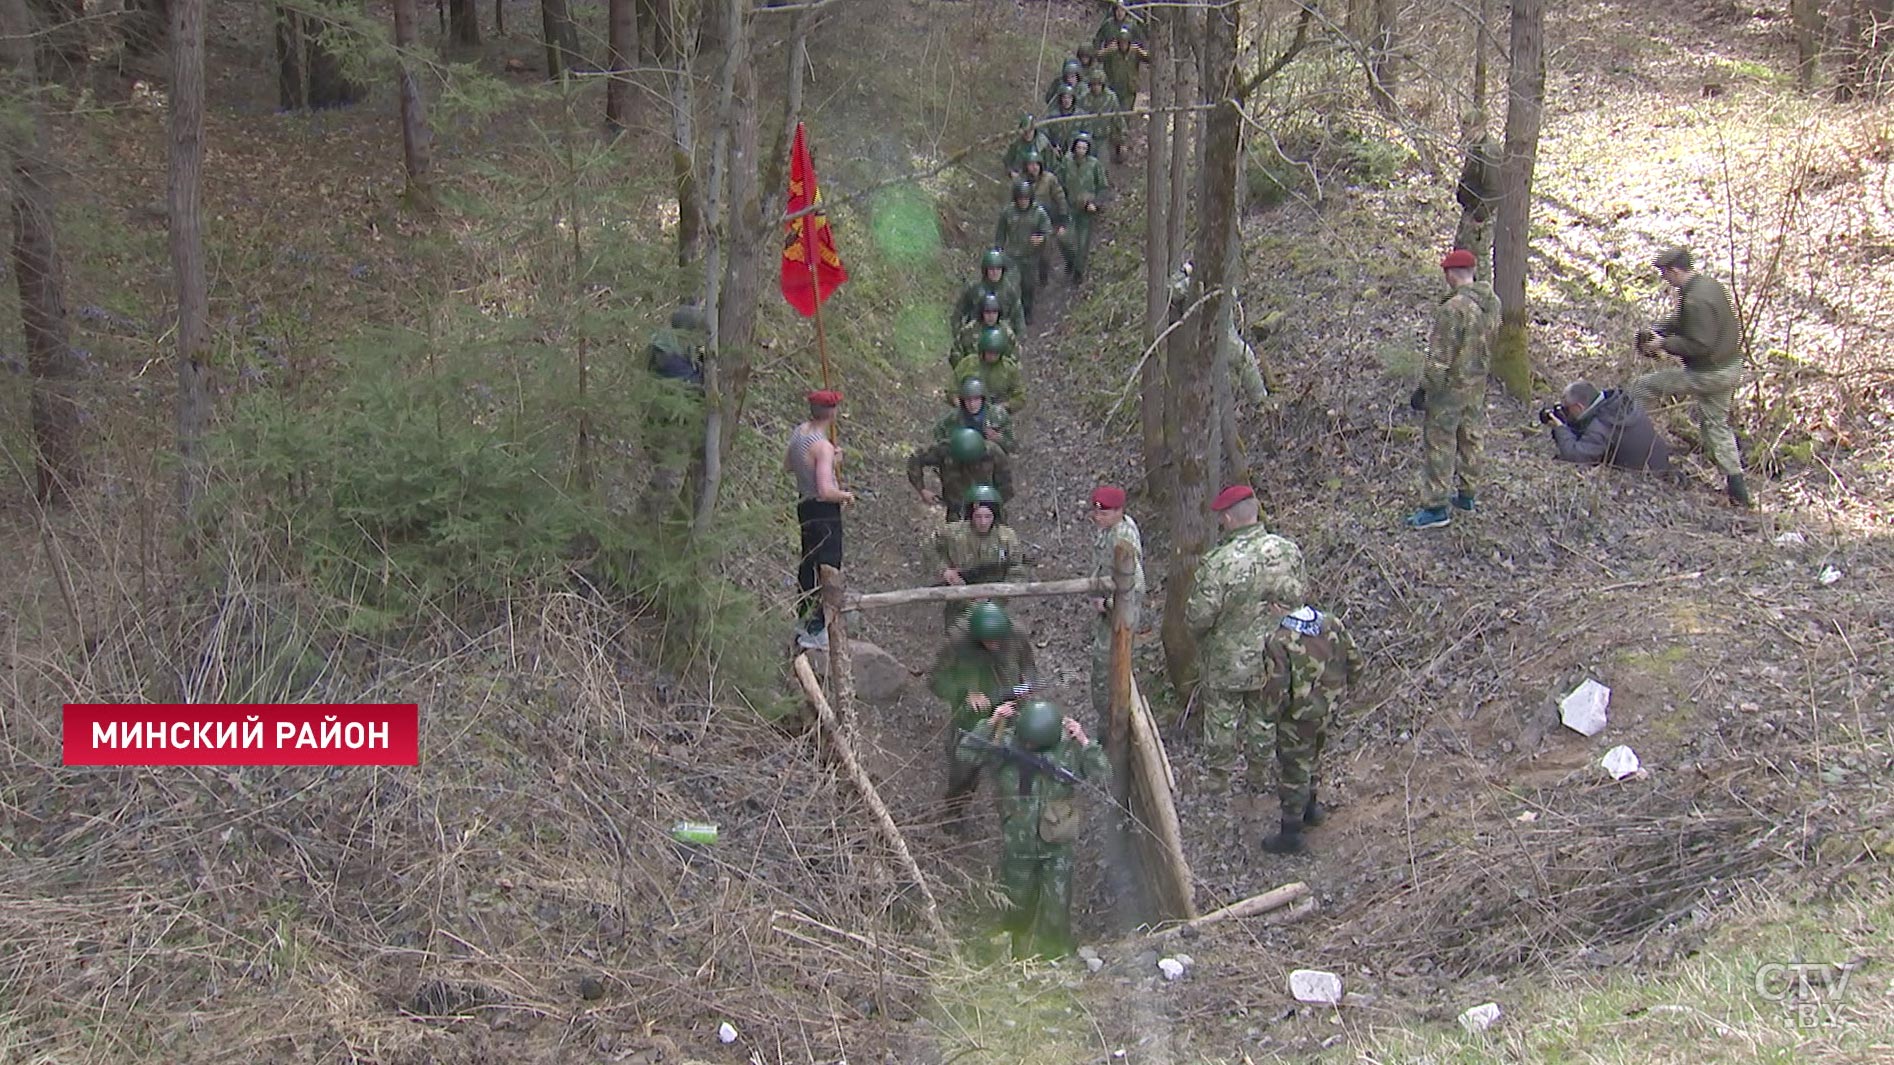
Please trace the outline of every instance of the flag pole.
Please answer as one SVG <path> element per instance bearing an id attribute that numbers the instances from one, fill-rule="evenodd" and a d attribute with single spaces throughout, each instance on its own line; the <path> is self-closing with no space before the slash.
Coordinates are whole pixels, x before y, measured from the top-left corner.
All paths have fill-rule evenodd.
<path id="1" fill-rule="evenodd" d="M 810 223 L 805 225 L 803 237 L 805 250 L 805 257 L 808 263 L 814 307 L 813 317 L 821 371 L 821 377 L 824 389 L 833 388 L 821 308 L 823 301 L 818 278 L 816 259 L 819 253 L 815 221 L 824 218 L 825 214 L 818 208 L 810 217 Z M 837 423 L 832 420 L 829 426 L 828 434 L 831 444 L 837 443 Z"/>

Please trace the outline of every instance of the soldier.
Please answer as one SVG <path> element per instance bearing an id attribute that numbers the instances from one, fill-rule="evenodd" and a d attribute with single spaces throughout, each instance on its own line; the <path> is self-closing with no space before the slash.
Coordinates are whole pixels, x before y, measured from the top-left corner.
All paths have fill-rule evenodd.
<path id="1" fill-rule="evenodd" d="M 1493 214 L 1497 200 L 1501 155 L 1497 140 L 1486 131 L 1483 111 L 1473 108 L 1462 117 L 1463 166 L 1456 188 L 1456 199 L 1462 210 L 1452 246 L 1474 252 L 1476 279 L 1490 284 L 1492 279 L 1493 253 Z"/>
<path id="2" fill-rule="evenodd" d="M 1089 44 L 1081 44 L 1076 49 L 1075 54 L 1081 68 L 1081 85 L 1083 80 L 1097 64 L 1097 57 L 1095 49 Z"/>
<path id="3" fill-rule="evenodd" d="M 960 739 L 956 760 L 976 771 L 985 765 L 994 769 L 1002 816 L 1003 848 L 999 874 L 1008 901 L 1003 926 L 1011 935 L 1013 957 L 1062 957 L 1071 953 L 1075 945 L 1070 928 L 1073 862 L 1072 847 L 1082 829 L 1074 791 L 1081 783 L 1099 787 L 1110 779 L 1109 763 L 1100 748 L 1090 740 L 1081 724 L 1046 700 L 995 705 L 992 715 Z"/>
<path id="4" fill-rule="evenodd" d="M 1490 286 L 1474 279 L 1474 254 L 1459 248 L 1446 254 L 1440 264 L 1452 291 L 1435 312 L 1429 358 L 1421 385 L 1410 398 L 1410 406 L 1425 413 L 1424 429 L 1423 506 L 1404 521 L 1412 529 L 1440 528 L 1451 523 L 1451 508 L 1474 511 L 1480 463 L 1481 435 L 1485 414 L 1485 384 L 1490 348 L 1500 320 L 1500 302 Z"/>
<path id="5" fill-rule="evenodd" d="M 1728 497 L 1733 505 L 1748 509 L 1754 505 L 1745 483 L 1739 447 L 1729 421 L 1729 408 L 1742 374 L 1741 334 L 1728 291 L 1719 281 L 1695 269 L 1689 250 L 1675 246 L 1658 255 L 1653 262 L 1663 280 L 1678 292 L 1675 310 L 1654 328 L 1638 334 L 1638 352 L 1652 358 L 1675 354 L 1682 363 L 1681 368 L 1664 369 L 1635 378 L 1626 391 L 1648 410 L 1655 410 L 1657 401 L 1683 395 L 1693 399 L 1700 438 L 1707 455 L 1726 476 Z"/>
<path id="6" fill-rule="evenodd" d="M 661 397 L 648 417 L 650 450 L 656 458 L 639 507 L 642 512 L 658 520 L 677 500 L 693 454 L 702 445 L 703 397 L 702 355 L 707 338 L 703 310 L 692 304 L 682 304 L 671 312 L 668 327 L 654 331 L 647 348 L 647 367 L 661 382 L 657 394 Z"/>
<path id="7" fill-rule="evenodd" d="M 1015 334 L 1024 332 L 1023 310 L 1016 278 L 1008 268 L 1007 256 L 1002 248 L 989 248 L 981 257 L 981 277 L 964 287 L 950 316 L 950 333 L 955 332 L 966 322 L 978 317 L 983 299 L 988 294 L 995 295 L 1000 301 L 1003 315 Z"/>
<path id="8" fill-rule="evenodd" d="M 1060 73 L 1048 87 L 1044 97 L 1044 102 L 1049 105 L 1053 103 L 1062 86 L 1071 86 L 1075 93 L 1079 91 L 1087 68 L 1076 58 L 1064 60 Z"/>
<path id="9" fill-rule="evenodd" d="M 843 566 L 843 532 L 841 508 L 854 502 L 854 494 L 838 487 L 841 450 L 830 440 L 842 394 L 836 390 L 820 390 L 807 393 L 809 419 L 792 429 L 784 464 L 794 478 L 799 498 L 796 510 L 800 534 L 800 559 L 797 574 L 800 596 L 797 610 L 802 620 L 797 641 L 806 648 L 822 649 L 828 646 L 824 615 L 817 597 L 820 565 Z"/>
<path id="10" fill-rule="evenodd" d="M 995 603 L 977 601 L 967 615 L 965 636 L 953 635 L 937 656 L 930 681 L 931 692 L 948 702 L 950 719 L 947 741 L 947 785 L 944 799 L 949 827 L 958 833 L 966 828 L 970 799 L 978 783 L 978 763 L 967 764 L 956 757 L 964 733 L 975 728 L 995 707 L 1011 703 L 1030 693 L 1036 673 L 1030 641 L 1015 631 L 1007 611 Z"/>
<path id="11" fill-rule="evenodd" d="M 965 520 L 946 524 L 936 533 L 935 550 L 942 563 L 941 579 L 945 584 L 955 586 L 1005 581 L 1027 561 L 1015 531 L 1003 523 L 1000 492 L 991 485 L 975 484 L 964 495 L 967 516 Z M 950 630 L 970 612 L 970 603 L 949 601 L 946 605 L 943 620 Z M 1004 600 L 989 600 L 1003 606 Z"/>
<path id="12" fill-rule="evenodd" d="M 1078 102 L 1085 94 L 1076 88 L 1067 86 L 1060 89 L 1049 112 L 1047 121 L 1042 124 L 1042 128 L 1053 145 L 1057 155 L 1062 157 L 1070 149 L 1070 141 L 1085 120 L 1086 114 Z"/>
<path id="13" fill-rule="evenodd" d="M 1117 38 L 1121 28 L 1129 30 L 1135 42 L 1142 47 L 1146 43 L 1143 19 L 1131 11 L 1128 3 L 1112 3 L 1110 13 L 1097 27 L 1093 43 L 1101 51 L 1108 49 Z"/>
<path id="14" fill-rule="evenodd" d="M 1121 26 L 1117 31 L 1113 46 L 1104 51 L 1100 59 L 1109 86 L 1125 109 L 1135 109 L 1140 67 L 1151 60 L 1149 54 L 1143 46 L 1135 41 L 1129 28 Z"/>
<path id="15" fill-rule="evenodd" d="M 907 466 L 908 480 L 926 505 L 943 504 L 947 521 L 960 520 L 964 512 L 964 496 L 969 486 L 976 483 L 992 484 L 1004 497 L 1012 496 L 1012 474 L 1007 452 L 997 444 L 991 444 L 974 428 L 962 428 L 954 431 L 946 441 L 934 443 L 910 456 Z M 935 468 L 941 485 L 938 493 L 925 487 L 925 470 Z"/>
<path id="16" fill-rule="evenodd" d="M 1107 190 L 1107 179 L 1103 163 L 1092 154 L 1090 132 L 1081 130 L 1072 138 L 1071 149 L 1061 164 L 1061 180 L 1068 199 L 1070 222 L 1066 245 L 1069 276 L 1075 284 L 1083 281 L 1092 241 L 1092 225 L 1094 217 L 1101 209 L 1103 198 Z"/>
<path id="17" fill-rule="evenodd" d="M 988 442 L 996 444 L 1011 453 L 1015 445 L 1009 410 L 1004 406 L 989 401 L 984 381 L 975 375 L 959 380 L 954 411 L 946 415 L 935 425 L 935 442 L 947 442 L 955 430 L 966 428 L 977 429 Z"/>
<path id="18" fill-rule="evenodd" d="M 1331 717 L 1348 690 L 1358 683 L 1365 664 L 1353 638 L 1338 619 L 1304 604 L 1285 614 L 1266 642 L 1268 680 L 1261 698 L 1272 715 L 1280 810 L 1280 832 L 1265 839 L 1262 846 L 1272 853 L 1302 853 L 1302 829 L 1319 825 L 1327 815 L 1317 798 L 1317 770 Z M 1258 770 L 1252 762 L 1252 779 Z"/>
<path id="19" fill-rule="evenodd" d="M 668 327 L 654 332 L 648 346 L 648 368 L 662 378 L 681 381 L 701 390 L 703 384 L 702 357 L 707 336 L 707 326 L 702 309 L 694 304 L 682 304 L 671 312 Z"/>
<path id="20" fill-rule="evenodd" d="M 1047 234 L 1054 229 L 1046 209 L 1033 201 L 1033 184 L 1023 178 L 1012 186 L 1012 202 L 1000 212 L 996 225 L 994 242 L 1006 253 L 1008 269 L 1017 279 L 1025 324 L 1032 324 L 1039 270 L 1034 261 L 1040 258 Z"/>
<path id="21" fill-rule="evenodd" d="M 1125 510 L 1126 494 L 1122 488 L 1112 485 L 1099 485 L 1091 495 L 1091 519 L 1098 530 L 1093 551 L 1092 577 L 1111 577 L 1114 571 L 1116 544 L 1123 542 L 1130 544 L 1135 567 L 1133 585 L 1128 606 L 1131 629 L 1137 631 L 1145 588 L 1141 536 L 1137 524 Z M 1090 698 L 1096 721 L 1105 721 L 1110 697 L 1110 664 L 1112 617 L 1115 605 L 1112 597 L 1094 597 L 1090 604 L 1094 614 L 1090 686 Z"/>
<path id="22" fill-rule="evenodd" d="M 988 398 L 1013 410 L 1019 409 L 1024 404 L 1024 388 L 1016 359 L 1010 357 L 1011 348 L 1002 332 L 996 328 L 987 330 L 982 334 L 977 355 L 964 359 L 953 368 L 956 392 L 962 382 L 971 377 L 979 377 L 984 383 Z"/>
<path id="23" fill-rule="evenodd" d="M 1199 645 L 1200 691 L 1204 706 L 1203 741 L 1208 772 L 1205 790 L 1220 791 L 1229 788 L 1240 732 L 1245 735 L 1251 785 L 1266 777 L 1265 762 L 1273 746 L 1269 718 L 1261 693 L 1268 678 L 1264 646 L 1283 613 L 1276 607 L 1302 601 L 1305 582 L 1301 551 L 1290 539 L 1268 533 L 1259 520 L 1260 505 L 1248 485 L 1231 485 L 1211 502 L 1226 538 L 1203 558 L 1186 605 L 1186 620 Z"/>
<path id="24" fill-rule="evenodd" d="M 1002 304 L 997 292 L 987 292 L 980 296 L 979 315 L 959 324 L 948 359 L 950 369 L 964 358 L 977 355 L 979 340 L 986 330 L 995 328 L 999 329 L 1006 342 L 1006 350 L 1018 353 L 1018 338 L 1011 325 L 1002 316 Z"/>
<path id="25" fill-rule="evenodd" d="M 1043 157 L 1028 155 L 1022 180 L 1032 183 L 1034 202 L 1044 208 L 1052 224 L 1055 241 L 1070 269 L 1070 260 L 1066 240 L 1068 213 L 1067 200 L 1061 180 L 1056 174 L 1045 167 Z M 1038 267 L 1038 283 L 1043 286 L 1047 283 L 1050 246 L 1042 246 L 1036 256 Z"/>
<path id="26" fill-rule="evenodd" d="M 1003 158 L 1003 163 L 1011 180 L 1016 180 L 1023 168 L 1023 157 L 1029 151 L 1038 151 L 1043 155 L 1053 152 L 1053 144 L 1038 127 L 1032 114 L 1022 113 L 1019 123 L 1019 136 L 1009 144 Z"/>
<path id="27" fill-rule="evenodd" d="M 1122 110 L 1120 98 L 1107 86 L 1105 71 L 1101 65 L 1088 75 L 1088 91 L 1077 100 L 1078 109 L 1088 116 L 1087 127 L 1100 144 L 1112 145 L 1115 159 L 1122 163 L 1125 153 L 1123 118 L 1116 113 Z"/>

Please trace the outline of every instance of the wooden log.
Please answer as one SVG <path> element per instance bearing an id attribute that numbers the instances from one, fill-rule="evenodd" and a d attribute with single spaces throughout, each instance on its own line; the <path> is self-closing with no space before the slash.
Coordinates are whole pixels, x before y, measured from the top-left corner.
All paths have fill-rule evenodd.
<path id="1" fill-rule="evenodd" d="M 936 603 L 994 598 L 1065 595 L 1099 595 L 1111 590 L 1111 578 L 1076 578 L 1048 581 L 1000 582 L 973 585 L 920 587 L 887 592 L 846 594 L 843 603 L 846 609 L 856 610 L 924 603 Z"/>
<path id="2" fill-rule="evenodd" d="M 841 572 L 833 566 L 823 565 L 819 567 L 819 585 L 828 645 L 827 678 L 834 697 L 833 706 L 851 737 L 855 728 L 854 683 L 843 605 L 845 587 Z"/>
<path id="3" fill-rule="evenodd" d="M 1169 938 L 1190 930 L 1194 931 L 1221 922 L 1264 914 L 1307 901 L 1313 910 L 1314 900 L 1307 884 L 1303 882 L 1291 882 L 1210 912 L 1158 932 L 1157 938 Z"/>
<path id="4" fill-rule="evenodd" d="M 923 903 L 923 916 L 938 946 L 952 954 L 956 954 L 954 943 L 943 922 L 936 899 L 914 858 L 903 834 L 879 794 L 872 780 L 858 759 L 844 727 L 824 695 L 806 654 L 798 654 L 793 662 L 794 671 L 820 722 L 828 730 L 835 755 L 873 815 L 881 834 L 892 849 L 910 881 L 918 887 Z"/>
<path id="5" fill-rule="evenodd" d="M 1137 853 L 1149 887 L 1149 893 L 1162 919 L 1191 919 L 1197 916 L 1194 900 L 1194 882 L 1183 848 L 1181 825 L 1174 802 L 1174 778 L 1155 726 L 1141 695 L 1137 691 L 1133 680 L 1130 757 L 1135 786 L 1131 789 L 1130 806 L 1142 829 Z"/>
<path id="6" fill-rule="evenodd" d="M 1130 724 L 1135 696 L 1132 655 L 1133 595 L 1137 560 L 1130 544 L 1121 540 L 1115 545 L 1112 563 L 1112 582 L 1113 608 L 1110 621 L 1110 653 L 1108 707 L 1105 729 L 1106 746 L 1112 770 L 1112 791 L 1114 799 L 1121 804 L 1127 801 L 1131 784 L 1130 767 Z"/>

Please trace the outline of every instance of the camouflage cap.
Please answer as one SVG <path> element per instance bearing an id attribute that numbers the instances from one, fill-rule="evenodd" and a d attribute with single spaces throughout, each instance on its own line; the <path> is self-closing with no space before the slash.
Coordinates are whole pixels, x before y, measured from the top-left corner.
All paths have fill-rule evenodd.
<path id="1" fill-rule="evenodd" d="M 1672 268 L 1687 270 L 1691 269 L 1693 265 L 1692 255 L 1688 248 L 1680 245 L 1666 247 L 1656 255 L 1653 260 L 1654 266 L 1659 269 Z"/>

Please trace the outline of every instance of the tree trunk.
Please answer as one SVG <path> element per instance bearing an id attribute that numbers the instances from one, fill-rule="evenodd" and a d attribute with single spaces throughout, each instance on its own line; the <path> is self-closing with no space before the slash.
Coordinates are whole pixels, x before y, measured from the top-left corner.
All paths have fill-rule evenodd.
<path id="1" fill-rule="evenodd" d="M 481 45 L 481 35 L 478 19 L 477 0 L 448 0 L 449 38 L 453 45 L 474 47 Z"/>
<path id="2" fill-rule="evenodd" d="M 504 8 L 505 0 L 494 0 L 495 37 L 502 37 L 506 35 Z"/>
<path id="3" fill-rule="evenodd" d="M 580 70 L 582 61 L 578 45 L 577 27 L 572 18 L 567 0 L 541 0 L 543 40 L 546 51 L 548 76 L 550 80 L 557 80 Z"/>
<path id="4" fill-rule="evenodd" d="M 1165 430 L 1167 402 L 1164 353 L 1155 341 L 1170 322 L 1169 264 L 1171 259 L 1169 240 L 1171 117 L 1165 110 L 1173 105 L 1174 72 L 1167 56 L 1154 64 L 1151 82 L 1151 112 L 1147 121 L 1145 273 L 1146 292 L 1145 343 L 1150 350 L 1140 374 L 1142 444 L 1146 494 L 1154 504 L 1162 504 L 1167 496 L 1164 472 L 1170 461 Z M 1159 25 L 1146 24 L 1154 46 L 1163 47 L 1157 35 L 1173 23 L 1173 16 L 1162 16 Z"/>
<path id="5" fill-rule="evenodd" d="M 1242 152 L 1242 117 L 1234 94 L 1238 81 L 1239 7 L 1234 4 L 1206 10 L 1204 41 L 1205 100 L 1217 103 L 1206 120 L 1199 253 L 1195 258 L 1201 291 L 1206 297 L 1196 320 L 1179 329 L 1193 338 L 1169 368 L 1180 426 L 1206 426 L 1220 430 L 1215 390 L 1227 387 L 1227 374 L 1218 374 L 1223 309 L 1229 297 L 1223 290 L 1235 281 L 1231 274 L 1236 199 Z M 1188 432 L 1177 438 L 1171 560 L 1167 573 L 1162 635 L 1167 672 L 1176 691 L 1190 692 L 1196 677 L 1196 648 L 1185 621 L 1185 607 L 1199 562 L 1210 541 L 1209 503 L 1220 457 L 1217 433 Z"/>
<path id="6" fill-rule="evenodd" d="M 1545 94 L 1546 77 L 1543 29 L 1543 0 L 1512 0 L 1508 89 L 1509 106 L 1506 123 L 1504 153 L 1500 175 L 1496 235 L 1495 287 L 1503 305 L 1503 322 L 1498 348 L 1493 355 L 1493 371 L 1516 392 L 1531 387 L 1526 343 L 1529 318 L 1526 291 L 1532 181 Z"/>
<path id="7" fill-rule="evenodd" d="M 1797 86 L 1801 92 L 1811 91 L 1819 67 L 1820 49 L 1824 27 L 1821 0 L 1791 0 L 1790 9 L 1797 54 Z"/>
<path id="8" fill-rule="evenodd" d="M 705 194 L 704 224 L 709 236 L 703 263 L 706 286 L 705 308 L 710 328 L 704 366 L 706 423 L 702 454 L 702 478 L 691 525 L 692 537 L 703 535 L 714 515 L 722 477 L 724 421 L 729 407 L 723 375 L 725 261 L 743 252 L 729 245 L 730 228 L 724 224 L 725 198 L 731 190 L 730 172 L 734 161 L 733 141 L 737 139 L 745 110 L 754 124 L 754 93 L 738 94 L 747 62 L 745 0 L 708 0 L 708 5 L 720 5 L 731 22 L 728 46 L 722 59 Z M 717 17 L 707 5 L 703 15 L 707 22 Z M 752 165 L 754 154 L 754 129 L 751 133 Z M 754 89 L 753 71 L 747 84 Z"/>
<path id="9" fill-rule="evenodd" d="M 632 86 L 628 72 L 634 66 L 638 48 L 638 30 L 634 0 L 608 0 L 608 66 L 610 73 L 606 96 L 606 121 L 608 130 L 615 134 L 622 133 L 628 126 L 631 109 Z"/>
<path id="10" fill-rule="evenodd" d="M 124 52 L 127 57 L 141 57 L 154 54 L 161 50 L 167 38 L 169 18 L 168 0 L 127 0 L 122 15 L 121 28 Z"/>
<path id="11" fill-rule="evenodd" d="M 1169 153 L 1170 164 L 1167 249 L 1169 253 L 1166 276 L 1180 267 L 1187 256 L 1189 170 L 1193 125 L 1197 118 L 1196 114 L 1180 113 L 1174 116 Z M 1172 64 L 1172 97 L 1174 106 L 1197 100 L 1198 79 L 1194 77 L 1195 65 L 1185 60 L 1195 47 L 1189 43 L 1191 38 L 1192 13 L 1186 10 L 1167 16 L 1168 27 L 1166 48 Z M 1174 424 L 1169 433 L 1169 439 L 1176 440 Z"/>
<path id="12" fill-rule="evenodd" d="M 1473 57 L 1473 67 L 1471 93 L 1471 110 L 1484 118 L 1488 77 L 1487 40 L 1489 33 L 1491 0 L 1479 0 L 1472 37 Z"/>
<path id="13" fill-rule="evenodd" d="M 80 368 L 72 352 L 64 299 L 64 273 L 55 238 L 56 202 L 48 177 L 54 171 L 45 153 L 44 123 L 36 86 L 35 21 L 24 0 L 0 0 L 0 64 L 4 65 L 5 95 L 25 111 L 0 125 L 0 151 L 9 169 L 13 234 L 12 259 L 18 287 L 21 320 L 32 384 L 30 403 L 36 472 L 35 497 L 45 505 L 65 504 L 82 481 L 83 467 L 76 389 Z"/>
<path id="14" fill-rule="evenodd" d="M 322 24 L 318 18 L 285 3 L 276 6 L 276 48 L 279 67 L 279 104 L 286 111 L 326 109 L 354 104 L 365 94 L 365 88 L 347 79 L 339 58 L 321 43 Z"/>
<path id="15" fill-rule="evenodd" d="M 411 205 L 424 209 L 432 208 L 434 202 L 431 181 L 431 158 L 433 135 L 427 118 L 425 101 L 419 82 L 414 73 L 417 47 L 416 0 L 393 0 L 396 45 L 399 53 L 399 91 L 407 198 Z"/>
<path id="16" fill-rule="evenodd" d="M 1399 9 L 1399 0 L 1375 0 L 1374 6 L 1368 81 L 1369 95 L 1377 110 L 1392 117 L 1396 110 L 1396 95 L 1400 70 L 1399 66 L 1397 25 Z"/>
<path id="17" fill-rule="evenodd" d="M 1883 78 L 1881 69 L 1882 61 L 1894 44 L 1894 0 L 1844 0 L 1844 16 L 1837 35 L 1842 58 L 1841 69 L 1837 72 L 1836 99 L 1842 101 L 1879 96 Z"/>
<path id="18" fill-rule="evenodd" d="M 204 0 L 171 0 L 171 138 L 168 181 L 170 248 L 177 296 L 176 353 L 178 368 L 177 421 L 180 464 L 179 503 L 188 519 L 206 482 L 204 447 L 210 420 L 207 289 L 200 204 L 204 122 Z"/>

